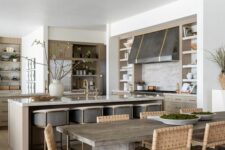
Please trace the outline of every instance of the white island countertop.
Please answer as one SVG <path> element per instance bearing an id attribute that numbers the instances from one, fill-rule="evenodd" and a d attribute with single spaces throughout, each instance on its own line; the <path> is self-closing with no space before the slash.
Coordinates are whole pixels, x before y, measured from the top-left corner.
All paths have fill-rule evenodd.
<path id="1" fill-rule="evenodd" d="M 137 102 L 146 101 L 151 101 L 164 100 L 164 97 L 158 96 L 155 97 L 151 96 L 130 96 L 126 97 L 122 96 L 113 96 L 109 95 L 111 96 L 99 96 L 96 98 L 93 97 L 88 99 L 84 98 L 79 99 L 79 100 L 75 98 L 63 97 L 59 99 L 48 101 L 34 101 L 30 98 L 23 98 L 9 99 L 8 102 L 11 103 L 15 103 L 23 107 L 38 106 L 44 106 L 59 105 L 81 104 L 85 104 L 104 103 L 111 103 L 118 102 L 116 103 L 123 102 L 132 102 L 139 101 Z"/>

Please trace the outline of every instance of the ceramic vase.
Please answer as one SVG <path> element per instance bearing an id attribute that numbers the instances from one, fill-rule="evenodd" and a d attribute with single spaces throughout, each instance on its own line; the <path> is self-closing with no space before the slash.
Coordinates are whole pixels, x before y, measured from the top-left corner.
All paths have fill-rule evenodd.
<path id="1" fill-rule="evenodd" d="M 61 80 L 52 80 L 52 82 L 49 86 L 49 92 L 50 96 L 61 97 L 63 96 L 64 88 L 63 84 L 59 81 Z"/>

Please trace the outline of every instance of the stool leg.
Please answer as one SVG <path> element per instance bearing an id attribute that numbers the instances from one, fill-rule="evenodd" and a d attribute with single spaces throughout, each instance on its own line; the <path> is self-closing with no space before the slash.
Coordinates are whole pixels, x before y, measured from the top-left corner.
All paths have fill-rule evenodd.
<path id="1" fill-rule="evenodd" d="M 62 133 L 60 133 L 60 139 L 61 141 L 60 142 L 61 150 L 63 149 L 63 144 Z"/>
<path id="2" fill-rule="evenodd" d="M 66 137 L 67 145 L 66 143 L 67 147 L 66 149 L 69 150 L 70 148 L 70 139 L 68 135 Z"/>

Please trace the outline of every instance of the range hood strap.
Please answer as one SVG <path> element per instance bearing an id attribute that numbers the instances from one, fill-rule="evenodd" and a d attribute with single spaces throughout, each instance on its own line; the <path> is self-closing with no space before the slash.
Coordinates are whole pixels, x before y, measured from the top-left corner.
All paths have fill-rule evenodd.
<path id="1" fill-rule="evenodd" d="M 160 62 L 160 58 L 162 54 L 162 53 L 165 43 L 167 36 L 168 32 L 168 28 L 165 32 L 165 33 L 162 45 L 160 51 L 159 56 L 159 60 Z"/>
<path id="2" fill-rule="evenodd" d="M 138 50 L 135 61 L 137 64 L 137 58 L 138 60 L 140 50 L 143 42 L 144 36 L 143 34 L 141 40 Z"/>

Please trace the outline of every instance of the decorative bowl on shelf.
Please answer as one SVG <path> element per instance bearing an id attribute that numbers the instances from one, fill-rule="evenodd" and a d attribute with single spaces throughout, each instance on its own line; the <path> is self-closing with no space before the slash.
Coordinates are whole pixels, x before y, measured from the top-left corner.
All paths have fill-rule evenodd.
<path id="1" fill-rule="evenodd" d="M 192 124 L 196 124 L 200 118 L 199 117 L 195 115 L 183 114 L 170 114 L 166 115 L 159 116 L 155 117 L 157 116 L 152 117 L 148 117 L 148 119 L 151 119 L 159 121 L 165 124 L 172 125 L 183 125 Z"/>
<path id="2" fill-rule="evenodd" d="M 208 121 L 206 120 L 212 120 L 214 116 L 216 113 L 208 112 L 194 112 L 190 114 L 192 114 L 197 116 L 201 119 L 200 120 Z"/>

